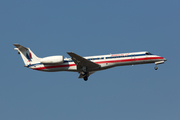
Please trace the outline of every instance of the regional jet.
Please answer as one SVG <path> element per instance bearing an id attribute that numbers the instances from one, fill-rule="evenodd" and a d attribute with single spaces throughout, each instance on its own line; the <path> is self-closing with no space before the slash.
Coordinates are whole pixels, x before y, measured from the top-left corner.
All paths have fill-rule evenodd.
<path id="1" fill-rule="evenodd" d="M 87 81 L 89 76 L 95 72 L 98 71 L 118 66 L 133 65 L 142 64 L 155 63 L 155 70 L 159 69 L 158 68 L 157 65 L 163 63 L 167 60 L 166 59 L 160 56 L 151 54 L 151 53 L 146 51 L 140 52 L 124 53 L 114 54 L 102 55 L 94 56 L 82 57 L 72 52 L 67 52 L 67 54 L 72 58 L 65 58 L 61 55 L 54 56 L 50 56 L 42 58 L 37 57 L 30 49 L 30 48 L 23 47 L 22 45 L 18 44 L 12 44 L 17 48 L 13 48 L 18 51 L 18 54 L 20 54 L 23 60 L 25 65 L 24 66 L 32 69 L 35 70 L 50 72 L 61 71 L 69 71 L 76 72 L 80 73 L 79 78 L 83 78 L 86 82 Z"/>

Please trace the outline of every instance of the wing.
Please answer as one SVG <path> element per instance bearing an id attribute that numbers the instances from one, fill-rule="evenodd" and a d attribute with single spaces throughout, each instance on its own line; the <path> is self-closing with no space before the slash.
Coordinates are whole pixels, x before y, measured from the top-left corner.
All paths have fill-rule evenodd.
<path id="1" fill-rule="evenodd" d="M 68 52 L 66 53 L 70 55 L 72 59 L 75 63 L 77 65 L 77 69 L 80 70 L 82 70 L 83 67 L 86 67 L 88 69 L 86 70 L 91 70 L 96 69 L 100 67 L 101 66 L 97 64 L 82 57 L 72 52 Z"/>

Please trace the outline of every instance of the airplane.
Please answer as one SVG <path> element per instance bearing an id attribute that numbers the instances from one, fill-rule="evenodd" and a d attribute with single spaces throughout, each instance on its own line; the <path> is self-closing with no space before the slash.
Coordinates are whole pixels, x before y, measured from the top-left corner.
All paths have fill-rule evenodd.
<path id="1" fill-rule="evenodd" d="M 158 68 L 157 65 L 159 64 L 163 64 L 166 60 L 166 59 L 160 56 L 151 54 L 151 53 L 146 51 L 140 52 L 124 53 L 114 54 L 102 55 L 94 56 L 82 57 L 72 52 L 67 52 L 67 54 L 72 58 L 64 58 L 62 55 L 50 56 L 42 58 L 37 57 L 30 49 L 23 46 L 19 44 L 12 44 L 17 48 L 13 48 L 18 51 L 18 54 L 20 54 L 23 60 L 25 65 L 24 66 L 31 69 L 36 70 L 49 72 L 62 71 L 68 71 L 77 72 L 80 74 L 79 77 L 84 79 L 84 81 L 87 81 L 89 76 L 95 72 L 98 71 L 118 66 L 133 65 L 142 64 L 155 63 L 155 70 L 159 69 Z"/>

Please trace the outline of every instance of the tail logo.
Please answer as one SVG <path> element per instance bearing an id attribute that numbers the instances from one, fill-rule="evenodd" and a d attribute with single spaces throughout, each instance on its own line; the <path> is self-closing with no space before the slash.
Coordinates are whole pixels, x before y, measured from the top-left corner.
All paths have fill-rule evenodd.
<path id="1" fill-rule="evenodd" d="M 28 60 L 28 62 L 32 61 L 31 58 L 32 60 L 32 55 L 29 51 L 29 55 L 28 53 L 26 53 L 26 57 Z"/>

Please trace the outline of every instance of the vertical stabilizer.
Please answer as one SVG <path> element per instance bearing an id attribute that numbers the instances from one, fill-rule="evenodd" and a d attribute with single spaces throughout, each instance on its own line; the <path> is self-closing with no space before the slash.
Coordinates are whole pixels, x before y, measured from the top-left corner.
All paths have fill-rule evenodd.
<path id="1" fill-rule="evenodd" d="M 36 63 L 40 61 L 40 58 L 39 58 L 28 48 L 22 46 L 18 44 L 13 44 L 16 48 L 14 49 L 19 51 L 18 52 L 21 56 L 23 60 L 25 65 L 30 65 L 28 64 Z"/>

